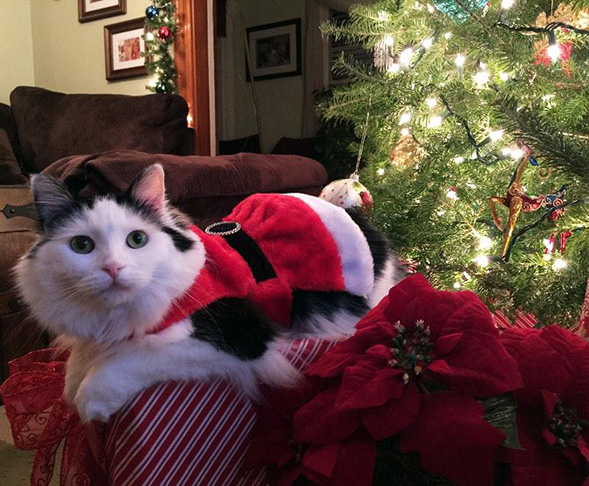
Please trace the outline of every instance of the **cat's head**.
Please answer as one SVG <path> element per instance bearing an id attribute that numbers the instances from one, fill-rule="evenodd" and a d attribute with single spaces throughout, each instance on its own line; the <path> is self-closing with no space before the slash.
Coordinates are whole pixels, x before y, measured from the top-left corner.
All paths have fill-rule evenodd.
<path id="1" fill-rule="evenodd" d="M 59 334 L 64 333 L 101 342 L 118 340 L 139 334 L 155 326 L 169 309 L 173 302 L 189 289 L 205 262 L 205 252 L 201 240 L 189 229 L 187 219 L 167 205 L 164 186 L 164 172 L 159 164 L 145 170 L 122 196 L 104 196 L 85 201 L 76 200 L 59 180 L 43 175 L 33 176 L 32 188 L 44 231 L 40 240 L 16 267 L 18 285 L 24 299 L 37 319 L 48 329 Z"/>

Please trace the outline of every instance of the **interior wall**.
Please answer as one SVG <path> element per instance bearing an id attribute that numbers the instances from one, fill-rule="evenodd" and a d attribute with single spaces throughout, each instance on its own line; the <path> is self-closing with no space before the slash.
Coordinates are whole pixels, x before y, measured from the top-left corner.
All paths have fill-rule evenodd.
<path id="1" fill-rule="evenodd" d="M 250 83 L 246 83 L 245 36 L 245 28 L 292 19 L 300 18 L 302 22 L 301 45 L 304 50 L 305 22 L 305 0 L 278 1 L 274 0 L 229 0 L 227 11 L 227 38 L 217 37 L 217 63 L 219 122 L 219 140 L 229 140 L 249 136 L 258 132 Z M 259 81 L 255 83 L 258 97 L 263 139 L 263 151 L 268 153 L 282 136 L 297 138 L 302 137 L 304 87 L 302 75 L 298 76 Z"/>
<path id="2" fill-rule="evenodd" d="M 78 2 L 74 0 L 0 0 L 2 4 L 7 1 L 14 3 L 24 1 L 31 3 L 32 39 L 34 58 L 34 85 L 48 89 L 69 93 L 111 93 L 135 95 L 149 94 L 145 87 L 149 80 L 148 76 L 113 82 L 108 82 L 105 77 L 104 26 L 144 16 L 145 8 L 151 3 L 146 0 L 127 0 L 127 14 L 83 23 L 78 23 Z"/>
<path id="3" fill-rule="evenodd" d="M 34 75 L 33 48 L 31 22 L 31 0 L 0 0 L 0 32 L 2 32 L 2 40 L 0 44 L 0 66 L 2 66 L 2 72 L 0 76 L 0 102 L 8 104 L 10 92 L 18 85 L 31 85 L 35 84 Z"/>

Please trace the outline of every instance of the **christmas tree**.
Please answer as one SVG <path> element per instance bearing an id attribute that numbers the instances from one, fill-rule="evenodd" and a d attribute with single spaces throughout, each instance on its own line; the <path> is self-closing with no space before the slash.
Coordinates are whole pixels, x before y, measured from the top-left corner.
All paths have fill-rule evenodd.
<path id="1" fill-rule="evenodd" d="M 352 83 L 335 89 L 331 97 L 319 104 L 319 113 L 325 120 L 353 123 L 359 139 L 365 131 L 364 168 L 359 175 L 374 197 L 374 220 L 389 236 L 399 253 L 417 264 L 418 270 L 439 288 L 472 289 L 492 307 L 513 316 L 522 311 L 533 313 L 542 325 L 556 322 L 569 327 L 578 321 L 589 275 L 589 208 L 584 204 L 589 192 L 589 29 L 589 15 L 582 4 L 558 4 L 547 1 L 527 2 L 520 0 L 434 0 L 432 4 L 413 0 L 382 0 L 370 5 L 359 5 L 352 8 L 349 21 L 324 25 L 324 34 L 361 44 L 374 52 L 374 65 L 367 66 L 342 56 L 334 67 L 352 77 Z"/>

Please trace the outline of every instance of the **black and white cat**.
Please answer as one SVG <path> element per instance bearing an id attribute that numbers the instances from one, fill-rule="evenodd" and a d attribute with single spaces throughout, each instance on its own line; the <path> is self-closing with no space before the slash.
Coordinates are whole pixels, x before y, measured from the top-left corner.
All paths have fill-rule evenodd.
<path id="1" fill-rule="evenodd" d="M 323 337 L 335 339 L 351 334 L 358 319 L 377 303 L 402 276 L 384 237 L 360 218 L 317 198 L 297 194 L 276 196 L 283 202 L 293 201 L 319 215 L 334 236 L 340 254 L 345 284 L 358 290 L 332 292 L 293 288 L 289 290 L 291 327 L 286 332 L 251 302 L 233 294 L 210 301 L 200 309 L 164 328 L 158 327 L 195 288 L 205 301 L 214 291 L 195 285 L 204 272 L 223 273 L 212 260 L 203 234 L 192 228 L 190 220 L 165 202 L 164 171 L 158 164 L 143 171 L 124 196 L 105 196 L 83 201 L 74 199 L 60 180 L 42 175 L 35 176 L 31 183 L 44 231 L 36 245 L 16 265 L 17 282 L 22 297 L 40 324 L 70 346 L 72 353 L 67 365 L 65 395 L 68 402 L 76 407 L 83 421 L 98 420 L 105 421 L 140 391 L 156 383 L 171 380 L 206 380 L 220 377 L 230 380 L 253 398 L 257 396 L 259 383 L 289 387 L 298 375 L 280 351 L 293 335 Z M 260 200 L 265 204 L 273 196 L 265 195 Z M 271 265 L 280 266 L 269 257 Z M 309 251 L 318 252 L 311 244 Z"/>

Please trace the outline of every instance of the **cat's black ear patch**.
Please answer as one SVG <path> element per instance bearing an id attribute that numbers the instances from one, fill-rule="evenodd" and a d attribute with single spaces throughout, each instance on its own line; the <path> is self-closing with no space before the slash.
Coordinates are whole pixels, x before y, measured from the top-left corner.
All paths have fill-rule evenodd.
<path id="1" fill-rule="evenodd" d="M 79 204 L 75 202 L 72 196 L 63 182 L 54 177 L 41 174 L 36 174 L 31 181 L 31 185 L 36 206 L 42 223 L 46 231 L 55 227 L 65 218 L 70 216 L 79 208 Z"/>
<path id="2" fill-rule="evenodd" d="M 267 349 L 268 343 L 276 336 L 278 331 L 276 326 L 263 316 L 261 312 L 252 304 L 242 299 L 234 298 L 224 298 L 216 301 L 204 309 L 197 312 L 191 316 L 193 327 L 192 337 L 210 343 L 216 348 L 233 355 L 243 360 L 253 360 L 262 356 Z"/>
<path id="3" fill-rule="evenodd" d="M 184 235 L 175 229 L 167 226 L 162 227 L 162 231 L 170 236 L 175 246 L 180 252 L 184 252 L 189 250 L 194 246 L 194 241 Z"/>

